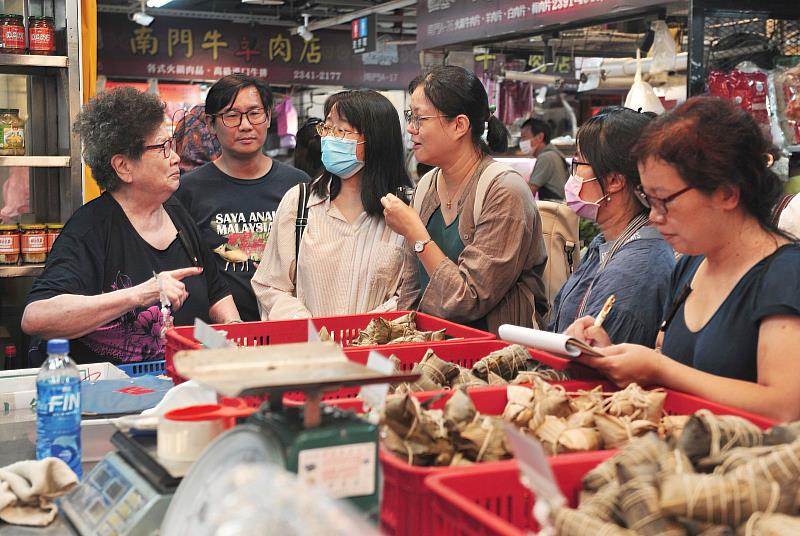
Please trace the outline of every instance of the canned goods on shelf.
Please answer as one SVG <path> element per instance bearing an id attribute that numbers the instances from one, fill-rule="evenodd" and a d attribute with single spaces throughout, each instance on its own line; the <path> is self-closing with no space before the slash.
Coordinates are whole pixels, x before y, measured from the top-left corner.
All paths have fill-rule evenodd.
<path id="1" fill-rule="evenodd" d="M 20 227 L 22 261 L 26 264 L 42 264 L 46 261 L 47 255 L 47 233 L 45 224 L 25 224 Z"/>
<path id="2" fill-rule="evenodd" d="M 25 34 L 24 19 L 22 15 L 10 14 L 2 14 L 0 17 L 0 53 L 15 54 L 25 54 Z"/>
<path id="3" fill-rule="evenodd" d="M 49 254 L 52 249 L 53 244 L 63 228 L 64 225 L 60 223 L 46 223 L 47 235 L 47 253 Z"/>
<path id="4" fill-rule="evenodd" d="M 14 265 L 18 264 L 20 256 L 20 235 L 18 226 L 15 224 L 0 225 L 0 265 Z"/>
<path id="5" fill-rule="evenodd" d="M 55 27 L 53 17 L 31 16 L 29 19 L 29 31 L 28 29 L 30 55 L 51 55 L 55 53 Z"/>

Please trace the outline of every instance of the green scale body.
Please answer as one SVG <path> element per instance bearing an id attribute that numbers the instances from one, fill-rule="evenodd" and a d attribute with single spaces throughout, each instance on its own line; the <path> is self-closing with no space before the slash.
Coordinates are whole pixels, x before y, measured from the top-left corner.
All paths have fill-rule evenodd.
<path id="1" fill-rule="evenodd" d="M 247 423 L 259 426 L 273 446 L 275 453 L 274 461 L 307 480 L 312 480 L 323 487 L 334 497 L 348 499 L 371 518 L 378 519 L 380 493 L 378 470 L 378 427 L 358 417 L 353 413 L 322 404 L 320 425 L 313 428 L 304 428 L 303 406 L 287 406 L 278 411 L 269 411 L 266 405 L 247 419 Z"/>

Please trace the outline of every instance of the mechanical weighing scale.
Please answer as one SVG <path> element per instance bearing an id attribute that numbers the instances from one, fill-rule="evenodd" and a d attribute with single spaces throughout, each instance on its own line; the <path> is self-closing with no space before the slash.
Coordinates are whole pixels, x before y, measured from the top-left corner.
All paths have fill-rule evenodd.
<path id="1" fill-rule="evenodd" d="M 135 436 L 118 431 L 111 440 L 120 452 L 108 454 L 85 478 L 83 482 L 60 500 L 60 507 L 80 535 L 122 534 L 129 535 L 151 534 L 160 527 L 162 535 L 183 534 L 211 534 L 206 516 L 210 508 L 207 491 L 234 467 L 243 463 L 275 463 L 326 490 L 333 497 L 346 498 L 369 516 L 376 518 L 379 510 L 378 459 L 378 428 L 355 415 L 320 403 L 323 392 L 346 386 L 414 381 L 419 375 L 386 375 L 350 361 L 334 343 L 315 342 L 233 349 L 229 348 L 180 352 L 175 357 L 176 370 L 182 376 L 210 386 L 223 396 L 269 396 L 269 400 L 243 423 L 219 436 L 194 464 L 165 463 L 156 456 L 155 436 Z M 288 391 L 303 391 L 306 395 L 305 406 L 282 406 L 283 394 Z M 264 498 L 269 501 L 269 492 L 266 488 Z"/>

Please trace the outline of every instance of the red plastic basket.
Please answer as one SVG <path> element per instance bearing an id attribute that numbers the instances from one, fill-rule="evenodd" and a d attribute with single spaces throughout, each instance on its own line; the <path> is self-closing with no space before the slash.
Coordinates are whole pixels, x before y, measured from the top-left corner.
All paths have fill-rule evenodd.
<path id="1" fill-rule="evenodd" d="M 227 338 L 234 341 L 240 346 L 259 346 L 273 344 L 304 342 L 308 341 L 309 319 L 298 319 L 294 320 L 266 321 L 212 326 L 227 333 Z M 377 314 L 367 314 L 311 318 L 317 332 L 325 326 L 333 339 L 344 347 L 348 347 L 359 334 L 359 330 L 364 329 L 373 318 L 393 319 L 405 315 L 409 311 L 395 311 Z M 494 340 L 496 335 L 422 313 L 417 313 L 416 323 L 419 330 L 432 331 L 444 329 L 448 339 L 444 341 L 417 343 L 404 343 L 390 346 L 394 348 L 444 345 L 464 340 Z M 182 350 L 196 350 L 201 348 L 200 343 L 193 338 L 193 326 L 184 326 L 167 331 L 166 362 L 166 372 L 177 383 L 184 381 L 175 371 L 173 361 L 175 353 Z M 358 349 L 383 348 L 380 346 L 365 346 Z"/>
<path id="2" fill-rule="evenodd" d="M 399 359 L 401 370 L 409 373 L 425 354 L 428 348 L 433 348 L 437 356 L 445 361 L 457 364 L 466 368 L 470 368 L 478 361 L 490 353 L 510 345 L 510 343 L 496 340 L 456 342 L 440 345 L 435 344 L 423 346 L 418 345 L 403 347 L 392 345 L 379 347 L 377 351 L 386 357 L 393 355 Z M 596 371 L 572 361 L 554 356 L 550 354 L 539 350 L 529 349 L 532 358 L 551 367 L 562 370 L 567 369 L 574 379 L 590 379 L 594 378 L 599 382 L 599 377 Z M 358 395 L 360 387 L 347 387 L 323 394 L 323 400 L 353 398 Z M 375 349 L 355 347 L 356 348 L 346 348 L 344 352 L 350 360 L 362 364 L 367 364 L 369 353 Z M 284 402 L 289 404 L 302 403 L 305 399 L 304 394 L 292 392 L 285 395 Z"/>
<path id="3" fill-rule="evenodd" d="M 421 467 L 411 465 L 388 451 L 380 449 L 380 457 L 384 480 L 383 501 L 381 507 L 381 524 L 390 533 L 400 535 L 426 535 L 435 534 L 430 516 L 429 502 L 433 499 L 431 493 L 424 485 L 424 479 L 429 475 L 456 470 L 448 467 Z M 664 410 L 670 414 L 690 414 L 705 408 L 717 414 L 729 414 L 742 416 L 764 429 L 776 424 L 770 419 L 734 409 L 677 391 L 667 390 Z M 469 394 L 479 412 L 490 415 L 501 415 L 507 403 L 506 387 L 473 388 Z M 560 383 L 569 393 L 581 389 L 588 390 L 599 384 L 607 391 L 618 389 L 606 381 L 569 381 Z M 363 403 L 358 399 L 347 399 L 338 401 L 330 400 L 325 403 L 341 408 L 357 412 L 364 412 Z M 431 409 L 442 408 L 453 392 L 445 392 L 444 396 L 430 405 Z M 423 402 L 443 392 L 413 393 Z M 557 456 L 565 459 L 585 456 L 593 453 L 576 453 Z M 614 451 L 598 451 L 608 453 Z"/>
<path id="4" fill-rule="evenodd" d="M 459 468 L 429 476 L 425 480 L 425 486 L 431 494 L 432 532 L 439 536 L 521 536 L 540 529 L 532 515 L 534 495 L 520 483 L 518 466 L 514 460 L 504 462 L 488 463 L 468 468 Z M 554 457 L 549 460 L 556 482 L 571 506 L 576 507 L 583 476 L 600 463 L 613 455 L 615 451 L 597 451 L 579 456 L 575 455 Z"/>

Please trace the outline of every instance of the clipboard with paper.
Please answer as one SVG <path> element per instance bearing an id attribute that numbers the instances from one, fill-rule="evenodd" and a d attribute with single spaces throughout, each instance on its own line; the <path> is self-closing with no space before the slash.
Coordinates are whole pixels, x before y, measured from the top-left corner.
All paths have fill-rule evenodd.
<path id="1" fill-rule="evenodd" d="M 504 324 L 498 330 L 499 337 L 503 340 L 563 356 L 573 358 L 583 355 L 594 357 L 603 357 L 594 348 L 577 338 L 566 335 L 512 325 Z"/>

